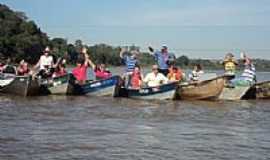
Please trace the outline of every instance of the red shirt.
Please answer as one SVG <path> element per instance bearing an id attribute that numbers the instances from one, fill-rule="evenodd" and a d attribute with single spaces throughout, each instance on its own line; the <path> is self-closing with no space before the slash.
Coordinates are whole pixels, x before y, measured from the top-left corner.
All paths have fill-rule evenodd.
<path id="1" fill-rule="evenodd" d="M 78 81 L 83 81 L 87 80 L 87 67 L 89 66 L 85 65 L 80 66 L 82 67 L 78 67 L 74 68 L 72 72 L 75 77 Z"/>

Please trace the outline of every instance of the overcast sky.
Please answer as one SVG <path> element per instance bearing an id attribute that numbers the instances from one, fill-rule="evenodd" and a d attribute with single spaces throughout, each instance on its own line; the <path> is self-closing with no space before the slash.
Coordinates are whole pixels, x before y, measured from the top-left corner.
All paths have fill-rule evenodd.
<path id="1" fill-rule="evenodd" d="M 47 32 L 50 37 L 62 37 L 67 39 L 71 42 L 77 39 L 81 39 L 87 44 L 106 43 L 118 46 L 135 44 L 140 46 L 144 49 L 149 45 L 159 48 L 163 44 L 167 44 L 171 51 L 179 55 L 185 54 L 190 57 L 205 58 L 222 58 L 226 52 L 234 52 L 238 57 L 240 51 L 247 51 L 252 57 L 270 59 L 270 0 L 165 0 L 72 0 L 0 0 L 0 2 L 7 5 L 15 10 L 25 12 L 29 19 L 34 20 L 44 32 Z"/>

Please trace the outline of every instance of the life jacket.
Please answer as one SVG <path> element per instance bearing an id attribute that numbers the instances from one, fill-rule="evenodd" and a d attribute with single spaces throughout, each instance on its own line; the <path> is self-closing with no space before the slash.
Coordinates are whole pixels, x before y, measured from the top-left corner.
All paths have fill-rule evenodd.
<path id="1" fill-rule="evenodd" d="M 26 69 L 22 67 L 20 67 L 19 69 L 18 67 L 17 73 L 20 77 L 21 76 L 28 74 L 30 72 L 29 68 L 26 68 Z"/>
<path id="2" fill-rule="evenodd" d="M 169 70 L 169 75 L 168 73 L 167 78 L 171 81 L 180 81 L 182 78 L 182 70 L 178 69 L 177 69 L 176 73 L 171 67 Z"/>
<path id="3" fill-rule="evenodd" d="M 98 68 L 97 68 L 94 70 L 96 78 L 99 79 L 106 79 L 112 76 L 111 72 L 106 70 L 101 70 Z"/>
<path id="4" fill-rule="evenodd" d="M 140 71 L 139 73 L 135 73 L 133 72 L 131 76 L 131 87 L 134 88 L 140 88 L 142 79 Z"/>

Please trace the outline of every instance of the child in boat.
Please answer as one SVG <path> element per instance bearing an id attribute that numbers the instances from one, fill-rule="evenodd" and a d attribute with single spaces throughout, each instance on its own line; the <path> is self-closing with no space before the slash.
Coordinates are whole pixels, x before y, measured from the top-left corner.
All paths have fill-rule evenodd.
<path id="1" fill-rule="evenodd" d="M 134 89 L 140 89 L 142 85 L 143 81 L 142 83 L 143 77 L 143 73 L 142 75 L 141 70 L 139 66 L 136 66 L 134 69 L 134 70 L 131 76 L 131 88 Z"/>
<path id="2" fill-rule="evenodd" d="M 202 69 L 202 68 L 200 64 L 196 64 L 194 67 L 194 68 L 190 76 L 189 76 L 191 81 L 199 81 L 200 80 L 200 76 L 205 73 L 204 72 Z"/>
<path id="3" fill-rule="evenodd" d="M 225 57 L 224 61 L 221 63 L 224 65 L 225 75 L 229 75 L 230 76 L 235 77 L 236 67 L 236 65 L 238 65 L 237 61 L 235 59 L 233 54 L 232 53 L 228 53 Z"/>
<path id="4" fill-rule="evenodd" d="M 17 68 L 17 75 L 22 76 L 29 75 L 31 71 L 30 70 L 28 66 L 28 63 L 23 60 L 19 63 L 19 66 Z"/>
<path id="5" fill-rule="evenodd" d="M 169 74 L 168 72 L 167 78 L 170 79 L 168 80 L 173 82 L 176 81 L 181 81 L 183 76 L 183 73 L 181 69 L 180 69 L 175 66 L 171 66 L 169 69 Z"/>
<path id="6" fill-rule="evenodd" d="M 94 70 L 95 75 L 97 80 L 100 80 L 110 78 L 112 76 L 111 72 L 107 69 L 105 64 L 99 64 L 101 65 L 97 65 Z"/>
<path id="7" fill-rule="evenodd" d="M 143 81 L 148 85 L 146 86 L 153 87 L 157 87 L 163 84 L 167 84 L 168 82 L 167 76 L 166 78 L 162 73 L 159 73 L 158 68 L 158 66 L 157 65 L 153 65 L 152 68 L 152 72 L 147 74 Z"/>
<path id="8" fill-rule="evenodd" d="M 95 66 L 93 62 L 89 59 L 89 55 L 87 54 L 87 50 L 88 49 L 84 48 L 82 50 L 83 55 L 84 53 L 85 58 L 83 59 L 81 58 L 77 60 L 77 64 L 76 69 L 75 67 L 72 71 L 72 73 L 77 80 L 80 85 L 85 84 L 85 83 L 87 79 L 87 69 L 89 65 L 93 68 L 95 68 Z"/>

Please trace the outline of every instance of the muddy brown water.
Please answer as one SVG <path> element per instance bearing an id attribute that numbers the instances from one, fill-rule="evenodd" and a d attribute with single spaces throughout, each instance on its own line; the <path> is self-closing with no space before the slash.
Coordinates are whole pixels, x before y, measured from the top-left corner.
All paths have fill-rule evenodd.
<path id="1" fill-rule="evenodd" d="M 240 101 L 230 102 L 218 101 L 214 102 L 202 101 L 141 101 L 128 99 L 105 97 L 93 97 L 81 96 L 77 97 L 61 96 L 53 96 L 31 97 L 24 98 L 12 96 L 1 96 L 0 97 L 0 160 L 22 160 L 39 159 L 43 160 L 94 159 L 101 160 L 105 159 L 158 160 L 176 159 L 191 160 L 227 159 L 248 160 L 257 160 L 270 159 L 270 100 L 250 101 Z"/>

